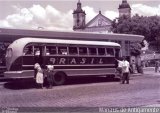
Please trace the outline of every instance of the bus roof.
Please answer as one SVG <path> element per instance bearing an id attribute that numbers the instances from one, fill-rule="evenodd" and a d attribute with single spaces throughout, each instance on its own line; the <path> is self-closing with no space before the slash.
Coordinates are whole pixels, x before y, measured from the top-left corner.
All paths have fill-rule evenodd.
<path id="1" fill-rule="evenodd" d="M 42 43 L 42 44 L 44 43 L 51 44 L 49 43 L 53 44 L 51 43 L 60 44 L 66 44 L 81 45 L 92 45 L 107 46 L 113 46 L 120 47 L 120 44 L 114 42 L 98 41 L 94 41 L 78 40 L 73 40 L 57 39 L 50 39 L 42 38 L 38 38 L 24 37 L 25 38 L 18 39 L 14 41 L 11 45 L 11 46 L 15 46 L 15 45 L 19 47 L 23 47 L 22 48 L 26 45 L 30 43 Z"/>

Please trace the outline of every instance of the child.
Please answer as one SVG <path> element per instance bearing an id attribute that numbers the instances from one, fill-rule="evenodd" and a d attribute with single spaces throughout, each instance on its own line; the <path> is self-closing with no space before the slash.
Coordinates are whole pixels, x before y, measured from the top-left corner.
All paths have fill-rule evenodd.
<path id="1" fill-rule="evenodd" d="M 43 81 L 44 83 L 43 71 L 39 64 L 37 62 L 34 67 L 37 71 L 36 78 L 36 83 L 41 86 L 42 90 L 43 88 Z"/>

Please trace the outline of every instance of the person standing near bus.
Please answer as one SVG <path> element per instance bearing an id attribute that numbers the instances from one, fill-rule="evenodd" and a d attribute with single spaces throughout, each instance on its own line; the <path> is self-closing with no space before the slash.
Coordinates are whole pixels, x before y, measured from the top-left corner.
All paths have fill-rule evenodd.
<path id="1" fill-rule="evenodd" d="M 128 85 L 129 83 L 129 69 L 130 65 L 128 61 L 127 61 L 125 57 L 123 57 L 122 66 L 122 74 L 123 72 L 122 79 L 122 84 L 126 83 L 125 82 L 125 80 Z"/>
<path id="2" fill-rule="evenodd" d="M 117 69 L 116 69 L 118 73 L 119 78 L 120 76 L 120 80 L 122 83 L 122 67 L 123 65 L 122 58 L 119 58 L 119 61 L 117 58 L 116 60 L 118 64 Z"/>
<path id="3" fill-rule="evenodd" d="M 35 51 L 34 56 L 34 60 L 35 64 L 38 63 L 42 68 L 42 59 L 43 61 L 42 57 L 41 53 L 42 55 L 40 48 L 36 48 Z M 37 70 L 35 68 L 34 73 L 34 78 L 36 78 Z"/>
<path id="4" fill-rule="evenodd" d="M 52 65 L 47 65 L 47 79 L 49 87 L 47 88 L 51 89 L 53 85 L 53 81 L 52 76 L 53 78 L 53 72 L 54 66 Z"/>
<path id="5" fill-rule="evenodd" d="M 155 62 L 155 70 L 156 74 L 158 70 L 159 72 L 159 66 L 160 64 L 158 60 L 156 61 Z"/>
<path id="6" fill-rule="evenodd" d="M 43 90 L 44 87 L 43 86 L 44 80 L 43 71 L 41 67 L 37 62 L 34 67 L 37 71 L 36 76 L 36 82 L 39 88 L 40 86 Z"/>

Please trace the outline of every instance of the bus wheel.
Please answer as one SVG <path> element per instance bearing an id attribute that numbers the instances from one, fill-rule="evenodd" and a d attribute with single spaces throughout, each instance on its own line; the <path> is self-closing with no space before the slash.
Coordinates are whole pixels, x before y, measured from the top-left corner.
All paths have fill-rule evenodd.
<path id="1" fill-rule="evenodd" d="M 56 85 L 63 85 L 65 83 L 66 79 L 66 74 L 62 72 L 58 72 L 54 74 L 53 79 L 53 84 Z"/>

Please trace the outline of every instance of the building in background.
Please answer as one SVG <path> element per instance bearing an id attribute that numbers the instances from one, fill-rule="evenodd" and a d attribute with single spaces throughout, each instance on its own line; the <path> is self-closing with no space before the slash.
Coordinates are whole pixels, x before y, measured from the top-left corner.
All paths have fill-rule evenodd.
<path id="1" fill-rule="evenodd" d="M 85 20 L 85 15 L 86 17 L 85 11 L 82 10 L 81 4 L 80 0 L 79 0 L 77 4 L 77 9 L 73 11 L 73 22 L 74 20 L 73 25 L 73 30 L 77 30 L 81 29 L 81 30 L 85 29 L 86 25 Z"/>
<path id="2" fill-rule="evenodd" d="M 73 11 L 73 30 L 75 31 L 92 32 L 107 33 L 111 32 L 112 23 L 112 19 L 111 21 L 110 19 L 103 15 L 101 11 L 98 12 L 100 13 L 96 15 L 98 16 L 96 16 L 91 20 L 87 23 L 86 22 L 86 18 L 87 12 L 86 12 L 82 9 L 82 5 L 80 1 L 81 0 L 79 0 L 77 4 L 77 8 Z M 124 16 L 124 15 L 128 17 L 131 17 L 131 10 L 130 6 L 127 2 L 127 0 L 122 0 L 122 2 L 119 6 L 118 11 L 119 9 L 119 17 Z"/>
<path id="3" fill-rule="evenodd" d="M 79 0 L 77 4 L 77 6 L 76 10 L 73 11 L 73 30 L 76 31 L 91 32 L 95 32 L 106 33 L 111 32 L 111 27 L 112 21 L 108 18 L 104 16 L 101 12 L 101 11 L 98 12 L 100 13 L 87 23 L 86 22 L 85 17 L 86 19 L 86 15 L 85 11 L 82 10 L 81 4 L 80 0 Z"/>
<path id="4" fill-rule="evenodd" d="M 127 0 L 122 0 L 122 2 L 119 6 L 118 11 L 119 9 L 119 17 L 125 16 L 130 17 L 131 17 L 131 10 L 130 6 L 127 2 Z"/>

